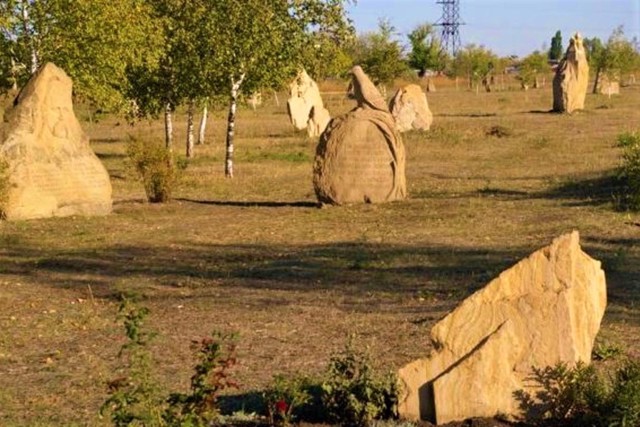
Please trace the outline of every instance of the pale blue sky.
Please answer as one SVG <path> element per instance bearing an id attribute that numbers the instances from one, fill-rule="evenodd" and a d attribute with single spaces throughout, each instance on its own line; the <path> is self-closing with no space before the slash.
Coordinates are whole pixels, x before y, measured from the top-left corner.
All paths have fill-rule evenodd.
<path id="1" fill-rule="evenodd" d="M 640 0 L 460 0 L 462 20 L 467 24 L 459 28 L 463 45 L 471 43 L 482 44 L 503 56 L 514 54 L 522 56 L 542 47 L 550 45 L 550 40 L 557 30 L 561 30 L 565 47 L 571 34 L 578 31 L 585 37 L 597 36 L 605 41 L 617 26 L 623 25 L 626 35 L 630 38 L 637 36 L 640 40 Z M 347 8 L 358 33 L 376 30 L 379 18 L 388 18 L 401 35 L 402 43 L 407 43 L 406 34 L 417 25 L 423 22 L 436 22 L 442 14 L 442 7 L 433 0 L 358 0 L 356 5 Z"/>

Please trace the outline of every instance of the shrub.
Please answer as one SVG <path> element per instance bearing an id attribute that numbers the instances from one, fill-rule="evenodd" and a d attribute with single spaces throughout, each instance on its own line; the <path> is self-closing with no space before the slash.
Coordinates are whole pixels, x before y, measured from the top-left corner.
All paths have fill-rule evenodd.
<path id="1" fill-rule="evenodd" d="M 640 132 L 623 133 L 618 136 L 617 145 L 623 149 L 622 158 L 622 164 L 619 170 L 618 176 L 622 180 L 623 186 L 622 192 L 619 196 L 618 201 L 621 208 L 637 211 L 640 210 Z"/>
<path id="2" fill-rule="evenodd" d="M 391 374 L 381 377 L 375 375 L 367 355 L 354 349 L 352 341 L 350 341 L 344 351 L 333 356 L 330 360 L 326 379 L 322 385 L 322 401 L 329 416 L 333 421 L 342 425 L 355 426 L 370 426 L 375 419 L 388 419 L 397 417 L 398 391 L 397 378 Z"/>
<path id="3" fill-rule="evenodd" d="M 532 422 L 536 425 L 563 426 L 585 426 L 604 427 L 619 426 L 619 427 L 640 425 L 640 361 L 628 360 L 617 367 L 612 375 L 606 376 L 598 373 L 594 366 L 580 363 L 571 369 L 564 363 L 542 369 L 534 369 L 534 381 L 541 387 L 534 397 L 525 392 L 518 393 L 522 407 L 527 415 L 527 421 Z"/>
<path id="4" fill-rule="evenodd" d="M 181 171 L 186 167 L 186 163 L 176 161 L 169 150 L 165 148 L 162 144 L 155 142 L 145 141 L 131 137 L 127 146 L 127 155 L 132 169 L 136 178 L 142 181 L 149 202 L 156 203 L 162 203 L 169 200 L 173 190 L 178 181 Z"/>
<path id="5" fill-rule="evenodd" d="M 265 390 L 263 394 L 269 424 L 273 426 L 289 426 L 294 419 L 295 411 L 307 403 L 311 400 L 311 396 L 308 390 L 311 385 L 309 380 L 305 377 L 296 376 L 290 380 L 281 375 L 274 376 L 273 385 Z"/>
<path id="6" fill-rule="evenodd" d="M 0 158 L 0 219 L 4 219 L 6 214 L 5 213 L 5 205 L 8 201 L 10 185 L 9 176 L 8 172 L 9 166 L 6 160 Z"/>

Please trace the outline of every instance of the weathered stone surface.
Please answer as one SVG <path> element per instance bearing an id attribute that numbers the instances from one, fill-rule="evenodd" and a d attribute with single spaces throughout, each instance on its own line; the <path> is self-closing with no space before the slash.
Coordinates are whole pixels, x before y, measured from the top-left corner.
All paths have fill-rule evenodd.
<path id="1" fill-rule="evenodd" d="M 290 85 L 290 96 L 287 103 L 288 112 L 291 122 L 296 129 L 301 130 L 306 129 L 311 110 L 316 105 L 323 107 L 323 103 L 318 86 L 303 69 Z"/>
<path id="2" fill-rule="evenodd" d="M 311 110 L 309 120 L 307 126 L 308 137 L 314 138 L 320 136 L 324 131 L 329 123 L 331 119 L 329 111 L 325 108 L 320 105 L 315 105 Z"/>
<path id="3" fill-rule="evenodd" d="M 581 36 L 577 33 L 570 39 L 570 44 L 563 58 L 558 66 L 553 82 L 553 110 L 557 112 L 562 112 L 571 113 L 577 110 L 584 109 L 584 104 L 589 81 L 589 67 Z"/>
<path id="4" fill-rule="evenodd" d="M 335 204 L 356 203 L 375 203 L 402 199 L 406 197 L 405 166 L 405 153 L 401 138 L 395 129 L 395 124 L 383 98 L 361 68 L 357 66 L 352 70 L 353 77 L 352 88 L 358 106 L 348 113 L 331 121 L 321 137 L 317 147 L 314 168 L 314 186 L 319 202 Z"/>
<path id="5" fill-rule="evenodd" d="M 433 120 L 433 116 L 429 108 L 426 96 L 419 85 L 411 84 L 398 90 L 389 105 L 389 109 L 396 122 L 396 129 L 401 132 L 405 132 L 411 130 L 429 130 Z"/>
<path id="6" fill-rule="evenodd" d="M 7 206 L 4 208 L 7 219 L 25 219 L 55 216 L 108 214 L 112 207 L 111 195 L 112 191 L 108 173 L 89 145 L 89 141 L 73 112 L 72 97 L 72 81 L 62 70 L 49 62 L 36 73 L 21 91 L 14 109 L 10 112 L 7 137 L 0 145 L 0 155 L 9 163 L 9 174 L 12 185 Z"/>
<path id="7" fill-rule="evenodd" d="M 592 349 L 606 305 L 606 290 L 605 277 L 599 262 L 591 258 L 580 249 L 578 232 L 574 232 L 555 239 L 552 244 L 535 252 L 498 276 L 485 287 L 465 300 L 453 311 L 433 327 L 431 335 L 435 350 L 428 358 L 414 361 L 400 369 L 399 375 L 404 391 L 399 408 L 401 417 L 412 420 L 425 419 L 439 424 L 474 417 L 492 417 L 499 413 L 517 417 L 522 411 L 513 393 L 519 390 L 532 391 L 529 380 L 533 367 L 546 367 L 561 362 L 573 364 L 579 361 L 589 363 Z"/>

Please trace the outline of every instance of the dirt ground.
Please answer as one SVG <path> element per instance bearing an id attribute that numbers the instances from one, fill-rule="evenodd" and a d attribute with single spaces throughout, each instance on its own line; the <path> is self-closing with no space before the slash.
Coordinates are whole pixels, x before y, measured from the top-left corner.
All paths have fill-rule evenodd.
<path id="1" fill-rule="evenodd" d="M 223 177 L 225 111 L 214 112 L 205 145 L 199 145 L 170 204 L 146 204 L 142 188 L 125 170 L 125 146 L 128 138 L 163 138 L 162 122 L 141 122 L 132 127 L 114 116 L 90 116 L 80 107 L 77 112 L 96 152 L 110 172 L 114 189 L 114 213 L 105 217 L 77 217 L 0 223 L 0 425 L 104 425 L 97 412 L 107 395 L 106 381 L 117 375 L 119 347 L 125 342 L 122 329 L 115 321 L 119 294 L 136 294 L 151 313 L 145 326 L 159 333 L 152 346 L 156 379 L 167 390 L 186 390 L 193 360 L 189 343 L 214 331 L 239 333 L 239 364 L 234 372 L 244 394 L 269 386 L 275 374 L 321 376 L 331 355 L 344 347 L 350 334 L 357 334 L 357 344 L 369 351 L 378 370 L 393 370 L 430 352 L 429 330 L 438 319 L 502 271 L 562 233 L 579 229 L 584 250 L 602 262 L 607 275 L 609 303 L 598 342 L 617 343 L 629 354 L 640 355 L 640 215 L 613 209 L 613 180 L 621 152 L 615 145 L 616 135 L 640 127 L 640 86 L 623 87 L 621 96 L 588 95 L 586 110 L 570 116 L 547 113 L 552 104 L 551 87 L 523 92 L 515 89 L 515 84 L 494 92 L 476 94 L 451 85 L 427 96 L 435 117 L 432 131 L 406 133 L 408 200 L 391 204 L 317 208 L 311 180 L 315 142 L 290 127 L 282 94 L 277 104 L 271 97 L 259 109 L 241 108 L 237 124 L 236 176 L 232 181 Z M 333 92 L 326 97 L 332 115 L 351 109 L 352 102 Z M 185 119 L 178 114 L 176 152 L 183 151 Z M 498 125 L 509 131 L 500 138 L 491 130 Z"/>

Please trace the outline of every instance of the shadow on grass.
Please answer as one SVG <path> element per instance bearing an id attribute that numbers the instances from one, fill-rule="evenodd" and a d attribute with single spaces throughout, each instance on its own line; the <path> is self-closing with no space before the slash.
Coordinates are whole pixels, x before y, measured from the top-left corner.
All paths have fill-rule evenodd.
<path id="1" fill-rule="evenodd" d="M 570 177 L 560 184 L 543 191 L 526 191 L 507 189 L 503 189 L 496 187 L 487 187 L 475 191 L 476 196 L 493 197 L 506 200 L 521 200 L 546 199 L 563 201 L 564 206 L 597 206 L 610 204 L 614 210 L 615 206 L 616 197 L 623 192 L 623 183 L 619 180 L 615 174 L 615 170 L 606 174 L 598 176 L 594 176 Z"/>
<path id="2" fill-rule="evenodd" d="M 206 200 L 199 200 L 184 198 L 176 198 L 175 200 L 184 202 L 208 205 L 223 206 L 250 207 L 289 207 L 312 208 L 318 208 L 322 205 L 316 202 L 309 202 L 305 201 L 295 202 L 282 202 L 260 201 L 228 201 Z"/>
<path id="3" fill-rule="evenodd" d="M 537 248 L 474 249 L 445 246 L 418 246 L 347 242 L 318 245 L 254 244 L 217 245 L 179 242 L 175 245 L 147 247 L 141 246 L 113 246 L 87 251 L 35 247 L 24 240 L 9 241 L 0 252 L 3 262 L 0 266 L 0 273 L 28 277 L 54 287 L 74 287 L 91 285 L 97 297 L 114 298 L 122 292 L 120 285 L 150 284 L 154 287 L 204 289 L 210 287 L 236 289 L 305 292 L 332 291 L 354 300 L 356 309 L 360 303 L 366 305 L 366 296 L 375 293 L 413 298 L 418 297 L 436 301 L 459 300 L 481 287 Z M 608 277 L 610 300 L 635 307 L 640 303 L 640 255 L 631 248 L 640 246 L 639 237 L 620 242 L 584 241 L 585 252 L 602 261 Z M 272 298 L 265 294 L 264 305 L 273 304 Z"/>

